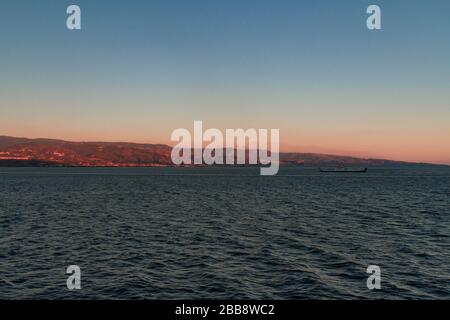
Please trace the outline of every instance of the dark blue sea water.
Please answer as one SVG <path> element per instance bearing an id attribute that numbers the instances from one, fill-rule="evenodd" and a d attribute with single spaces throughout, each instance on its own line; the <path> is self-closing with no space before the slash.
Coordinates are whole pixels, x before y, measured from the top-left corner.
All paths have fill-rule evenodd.
<path id="1" fill-rule="evenodd" d="M 197 298 L 308 299 L 425 299 L 450 298 L 450 169 L 443 167 L 373 168 L 366 174 L 340 174 L 320 173 L 314 168 L 285 168 L 276 177 L 259 177 L 257 169 L 244 168 L 0 168 L 0 298 L 5 299 L 105 299 L 193 299 Z M 80 265 L 82 272 L 82 290 L 70 292 L 66 286 L 66 267 L 73 264 Z M 371 291 L 366 287 L 366 267 L 373 264 L 381 267 L 381 290 Z"/>

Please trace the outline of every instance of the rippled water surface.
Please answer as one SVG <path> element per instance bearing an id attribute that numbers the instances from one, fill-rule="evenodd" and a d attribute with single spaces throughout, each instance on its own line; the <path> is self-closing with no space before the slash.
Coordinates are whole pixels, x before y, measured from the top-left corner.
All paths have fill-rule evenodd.
<path id="1" fill-rule="evenodd" d="M 276 177 L 259 177 L 256 168 L 0 168 L 0 298 L 55 299 L 105 298 L 122 299 L 134 298 L 162 299 L 221 298 L 328 299 L 383 298 L 450 299 L 450 169 L 443 167 L 370 169 L 367 174 L 328 174 L 305 168 L 285 168 Z M 66 287 L 66 267 L 73 264 L 80 265 L 82 272 L 82 290 L 70 292 Z M 366 267 L 372 264 L 381 266 L 382 288 L 378 291 L 369 291 L 366 286 Z"/>

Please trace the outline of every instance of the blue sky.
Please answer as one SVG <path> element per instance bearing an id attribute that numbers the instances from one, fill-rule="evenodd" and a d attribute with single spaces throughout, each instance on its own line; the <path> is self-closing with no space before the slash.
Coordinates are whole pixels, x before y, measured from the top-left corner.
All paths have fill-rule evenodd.
<path id="1" fill-rule="evenodd" d="M 229 128 L 243 127 L 280 128 L 284 150 L 329 152 L 450 163 L 450 152 L 442 151 L 450 142 L 450 1 L 371 1 L 351 0 L 341 1 L 259 0 L 111 1 L 3 0 L 0 12 L 0 113 L 0 134 L 21 136 L 63 138 L 73 140 L 100 140 L 168 143 L 171 131 L 180 127 L 191 128 L 193 120 L 203 120 L 206 127 Z M 369 31 L 366 27 L 366 7 L 371 4 L 380 5 L 382 12 L 382 31 Z M 80 5 L 82 12 L 82 31 L 66 30 L 66 7 L 71 4 Z"/>

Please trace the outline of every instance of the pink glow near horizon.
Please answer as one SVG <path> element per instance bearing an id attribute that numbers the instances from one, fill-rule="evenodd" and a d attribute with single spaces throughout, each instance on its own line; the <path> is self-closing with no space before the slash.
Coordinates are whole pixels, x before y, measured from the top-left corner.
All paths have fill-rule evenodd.
<path id="1" fill-rule="evenodd" d="M 427 135 L 413 134 L 403 134 L 391 135 L 384 133 L 375 134 L 361 133 L 357 134 L 345 133 L 330 133 L 305 131 L 297 135 L 293 132 L 286 130 L 286 134 L 281 130 L 280 144 L 281 152 L 317 153 L 359 157 L 364 158 L 374 158 L 413 162 L 423 162 L 441 164 L 450 164 L 450 132 L 448 136 L 436 133 Z M 170 129 L 155 130 L 147 130 L 148 134 L 130 131 L 125 134 L 123 130 L 115 132 L 110 132 L 97 130 L 75 131 L 64 130 L 58 126 L 43 129 L 36 127 L 22 125 L 21 127 L 10 128 L 0 130 L 0 135 L 33 138 L 48 138 L 72 141 L 94 141 L 148 143 L 174 145 L 170 140 Z"/>

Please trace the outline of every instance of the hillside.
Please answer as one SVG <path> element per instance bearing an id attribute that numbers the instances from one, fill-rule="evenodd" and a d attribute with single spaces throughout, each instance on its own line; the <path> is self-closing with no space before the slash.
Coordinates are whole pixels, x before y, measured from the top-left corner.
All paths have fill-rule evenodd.
<path id="1" fill-rule="evenodd" d="M 171 166 L 172 162 L 170 156 L 172 148 L 168 145 L 156 144 L 147 144 L 103 142 L 73 142 L 49 139 L 31 139 L 0 136 L 0 166 Z M 363 159 L 354 157 L 306 153 L 280 153 L 280 164 L 285 165 L 300 165 L 313 166 L 336 165 L 359 166 L 375 166 L 403 164 L 409 163 L 378 159 Z"/>

